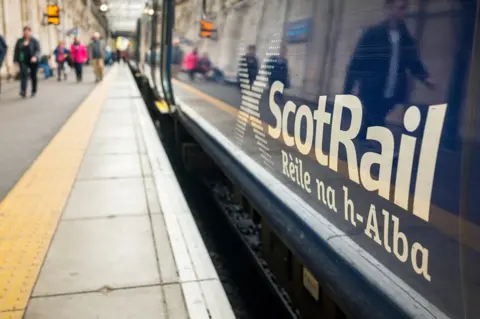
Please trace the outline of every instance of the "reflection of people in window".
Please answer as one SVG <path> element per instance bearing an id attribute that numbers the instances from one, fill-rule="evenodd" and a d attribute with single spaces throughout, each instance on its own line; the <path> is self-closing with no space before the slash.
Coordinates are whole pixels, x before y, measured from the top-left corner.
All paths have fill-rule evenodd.
<path id="1" fill-rule="evenodd" d="M 253 85 L 253 81 L 254 82 L 257 75 L 258 74 L 259 66 L 258 60 L 256 56 L 256 46 L 254 45 L 249 45 L 247 49 L 247 53 L 242 57 L 241 61 L 245 61 L 246 63 L 247 71 L 250 85 Z M 240 75 L 237 76 L 240 78 Z"/>
<path id="2" fill-rule="evenodd" d="M 270 87 L 275 81 L 279 81 L 283 83 L 285 88 L 289 88 L 290 86 L 289 74 L 288 63 L 287 56 L 286 58 L 287 53 L 286 46 L 283 44 L 281 47 L 280 52 L 278 56 L 272 56 L 268 64 L 270 73 L 269 80 Z"/>
<path id="3" fill-rule="evenodd" d="M 367 126 L 384 126 L 385 118 L 390 110 L 397 104 L 405 103 L 407 96 L 407 70 L 430 88 L 434 87 L 433 83 L 429 78 L 428 72 L 420 59 L 414 39 L 410 34 L 405 24 L 404 19 L 407 10 L 408 0 L 386 0 L 386 7 L 388 14 L 388 18 L 380 24 L 367 28 L 364 32 L 359 41 L 347 70 L 344 89 L 347 94 L 352 93 L 354 86 L 358 83 L 358 92 L 364 108 L 364 122 L 358 138 L 365 140 Z"/>
<path id="4" fill-rule="evenodd" d="M 172 78 L 176 78 L 181 68 L 182 63 L 184 54 L 183 51 L 180 46 L 180 42 L 177 38 L 172 42 L 171 57 L 171 74 Z"/>
<path id="5" fill-rule="evenodd" d="M 212 66 L 212 64 L 207 53 L 203 53 L 202 57 L 199 59 L 197 67 L 198 68 L 198 72 L 202 74 L 204 77 L 211 70 Z"/>

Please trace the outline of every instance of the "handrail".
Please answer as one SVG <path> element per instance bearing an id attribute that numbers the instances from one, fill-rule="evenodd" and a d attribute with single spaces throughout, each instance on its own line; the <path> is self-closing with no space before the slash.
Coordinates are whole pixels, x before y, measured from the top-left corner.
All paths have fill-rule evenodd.
<path id="1" fill-rule="evenodd" d="M 155 72 L 156 72 L 157 46 L 158 17 L 158 4 L 159 0 L 153 0 L 153 9 L 154 11 L 151 20 L 151 31 L 150 54 L 150 59 L 151 73 L 152 81 L 154 86 L 158 91 L 158 85 L 157 87 Z"/>
<path id="2" fill-rule="evenodd" d="M 141 57 L 140 59 L 141 50 L 140 48 L 142 39 L 141 38 L 142 32 L 143 26 L 142 28 L 141 18 L 139 18 L 137 19 L 135 36 L 136 37 L 135 50 L 135 60 L 138 66 L 139 64 L 140 66 Z"/>
<path id="3" fill-rule="evenodd" d="M 173 90 L 171 80 L 171 56 L 172 38 L 175 19 L 175 0 L 163 0 L 162 21 L 162 29 L 160 57 L 161 69 L 160 76 L 165 100 L 169 107 L 169 112 L 172 112 L 171 106 L 175 105 Z"/>

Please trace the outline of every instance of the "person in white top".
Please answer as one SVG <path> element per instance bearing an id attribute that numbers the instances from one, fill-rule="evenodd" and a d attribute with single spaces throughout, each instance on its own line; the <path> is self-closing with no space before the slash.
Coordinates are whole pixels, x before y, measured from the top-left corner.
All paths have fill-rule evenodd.
<path id="1" fill-rule="evenodd" d="M 385 126 L 385 118 L 395 105 L 405 103 L 408 95 L 408 82 L 407 73 L 411 74 L 430 88 L 435 87 L 426 68 L 420 58 L 414 38 L 410 34 L 404 22 L 409 0 L 386 0 L 387 19 L 378 24 L 366 29 L 359 40 L 347 69 L 344 90 L 346 94 L 352 94 L 355 87 L 358 87 L 358 94 L 364 108 L 364 122 L 359 136 L 359 140 L 365 140 L 367 127 L 372 126 Z"/>

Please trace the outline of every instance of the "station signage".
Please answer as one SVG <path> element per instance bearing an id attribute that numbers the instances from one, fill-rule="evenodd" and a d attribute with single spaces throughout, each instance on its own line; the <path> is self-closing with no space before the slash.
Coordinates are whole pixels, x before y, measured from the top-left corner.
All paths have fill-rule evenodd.
<path id="1" fill-rule="evenodd" d="M 299 43 L 308 42 L 311 33 L 312 25 L 313 24 L 311 19 L 305 19 L 286 24 L 285 32 L 286 38 L 286 43 Z"/>
<path id="2" fill-rule="evenodd" d="M 60 23 L 60 13 L 59 6 L 56 4 L 52 5 L 47 5 L 47 12 L 46 17 L 47 15 L 47 20 L 48 24 L 59 25 Z"/>
<path id="3" fill-rule="evenodd" d="M 202 38 L 206 38 L 215 39 L 216 37 L 217 31 L 215 27 L 213 22 L 211 20 L 203 19 L 200 22 L 200 37 Z"/>

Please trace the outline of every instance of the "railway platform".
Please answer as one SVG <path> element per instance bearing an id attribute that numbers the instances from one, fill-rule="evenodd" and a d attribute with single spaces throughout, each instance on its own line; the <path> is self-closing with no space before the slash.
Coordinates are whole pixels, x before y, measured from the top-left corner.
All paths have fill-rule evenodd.
<path id="1" fill-rule="evenodd" d="M 15 318 L 37 319 L 94 318 L 195 318 L 235 318 L 231 306 L 158 136 L 154 125 L 127 66 L 117 65 L 112 67 L 102 82 L 95 86 L 93 79 L 83 84 L 49 82 L 41 88 L 36 98 L 21 100 L 9 93 L 0 96 L 0 137 L 3 149 L 0 159 L 1 188 L 0 219 L 0 319 Z"/>

